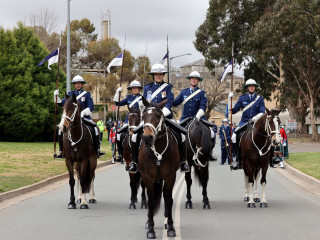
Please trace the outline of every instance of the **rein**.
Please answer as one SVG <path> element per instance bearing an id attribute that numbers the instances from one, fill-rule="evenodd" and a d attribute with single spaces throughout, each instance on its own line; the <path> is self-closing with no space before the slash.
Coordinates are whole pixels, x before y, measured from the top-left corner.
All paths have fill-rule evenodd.
<path id="1" fill-rule="evenodd" d="M 202 164 L 200 160 L 199 159 L 199 154 L 203 155 L 200 150 L 201 150 L 201 146 L 199 149 L 196 145 L 196 153 L 194 150 L 191 144 L 190 137 L 190 130 L 191 126 L 194 122 L 196 118 L 194 118 L 191 122 L 188 127 L 188 132 L 187 130 L 188 135 L 188 139 L 190 147 L 193 153 L 193 160 L 196 166 L 200 165 L 202 167 L 206 167 L 208 163 L 207 161 L 206 164 Z"/>

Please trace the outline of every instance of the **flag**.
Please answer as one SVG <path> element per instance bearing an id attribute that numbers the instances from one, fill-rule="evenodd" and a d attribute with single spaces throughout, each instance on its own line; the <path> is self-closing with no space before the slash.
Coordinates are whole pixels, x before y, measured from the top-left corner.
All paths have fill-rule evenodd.
<path id="1" fill-rule="evenodd" d="M 59 48 L 58 48 L 50 54 L 36 66 L 40 66 L 43 65 L 44 62 L 48 60 L 48 69 L 50 69 L 51 71 L 50 65 L 51 65 L 58 62 L 59 60 Z"/>
<path id="2" fill-rule="evenodd" d="M 110 68 L 113 66 L 122 66 L 123 59 L 123 55 L 122 53 L 120 54 L 113 59 L 109 64 L 107 68 L 108 73 L 110 73 Z"/>
<path id="3" fill-rule="evenodd" d="M 223 81 L 225 77 L 228 73 L 232 72 L 232 61 L 230 61 L 229 65 L 227 67 L 224 71 L 221 77 L 220 82 L 224 82 Z"/>
<path id="4" fill-rule="evenodd" d="M 164 64 L 166 59 L 168 58 L 168 52 L 167 52 L 160 62 L 162 64 Z"/>

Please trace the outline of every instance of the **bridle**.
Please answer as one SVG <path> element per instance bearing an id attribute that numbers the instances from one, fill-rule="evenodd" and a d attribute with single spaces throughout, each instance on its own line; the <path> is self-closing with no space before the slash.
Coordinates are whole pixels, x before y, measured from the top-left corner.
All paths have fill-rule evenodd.
<path id="1" fill-rule="evenodd" d="M 151 123 L 144 123 L 143 128 L 144 129 L 146 128 L 144 127 L 149 127 L 152 131 L 154 135 L 155 138 L 152 144 L 151 149 L 156 157 L 157 159 L 156 165 L 157 164 L 159 167 L 162 159 L 162 155 L 164 154 L 168 147 L 169 143 L 167 128 L 165 124 L 164 123 L 164 117 L 162 114 L 159 122 L 157 126 L 155 126 Z M 156 151 L 155 147 L 155 143 L 157 139 L 161 138 L 165 133 L 166 137 L 166 146 L 164 149 L 161 154 Z M 153 107 L 149 107 L 144 110 L 146 114 L 146 112 L 147 112 L 154 109 L 157 110 L 157 108 Z M 160 135 L 157 134 L 162 130 L 163 126 L 164 128 L 164 133 Z"/>
<path id="2" fill-rule="evenodd" d="M 189 145 L 193 153 L 193 160 L 195 164 L 195 165 L 199 166 L 198 165 L 202 167 L 206 167 L 208 163 L 207 161 L 205 164 L 202 164 L 200 160 L 199 159 L 199 154 L 203 155 L 200 150 L 201 150 L 201 147 L 197 147 L 196 145 L 196 151 L 194 151 L 194 150 L 191 143 L 190 138 L 190 131 L 191 125 L 195 122 L 196 118 L 194 118 L 190 123 L 187 130 Z"/>
<path id="3" fill-rule="evenodd" d="M 257 131 L 254 127 L 257 122 L 254 123 L 252 127 L 251 138 L 254 145 L 258 151 L 260 156 L 264 156 L 270 149 L 273 144 L 272 140 L 271 142 L 272 135 L 276 134 L 276 137 L 278 141 L 279 135 L 279 124 L 277 118 L 277 116 L 274 116 L 272 120 L 273 121 L 275 126 L 275 130 L 273 132 L 271 128 L 269 119 L 273 116 L 269 115 L 267 115 L 266 119 L 265 120 L 265 125 L 264 130 L 266 134 L 261 133 Z M 265 139 L 266 137 L 266 141 L 263 147 L 259 149 L 254 140 L 253 132 L 255 132 L 264 137 Z M 270 142 L 270 143 L 267 149 L 263 154 L 262 150 L 267 146 L 268 143 L 268 140 L 270 140 Z"/>
<path id="4" fill-rule="evenodd" d="M 130 135 L 131 130 L 132 130 L 138 126 L 132 125 L 130 125 L 130 121 L 128 119 L 128 131 Z M 129 118 L 129 116 L 134 116 L 137 115 L 138 115 L 140 119 L 140 114 L 138 113 L 130 113 L 127 115 L 129 115 L 128 118 Z M 140 120 L 141 122 L 141 119 Z"/>

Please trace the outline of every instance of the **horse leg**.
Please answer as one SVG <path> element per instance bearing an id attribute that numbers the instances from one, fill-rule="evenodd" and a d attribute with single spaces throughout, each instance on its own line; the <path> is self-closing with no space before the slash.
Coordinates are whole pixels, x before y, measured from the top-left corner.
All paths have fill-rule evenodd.
<path id="1" fill-rule="evenodd" d="M 68 209 L 76 209 L 76 207 L 74 191 L 75 182 L 74 175 L 73 165 L 70 160 L 66 160 L 66 164 L 68 169 L 69 174 L 69 178 L 70 194 L 70 202 L 68 204 Z"/>
<path id="2" fill-rule="evenodd" d="M 257 207 L 255 205 L 255 203 L 253 199 L 253 190 L 254 180 L 253 176 L 249 176 L 249 201 L 247 205 L 248 208 L 253 208 Z"/>
<path id="3" fill-rule="evenodd" d="M 164 193 L 163 191 L 164 196 L 166 213 L 167 221 L 166 227 L 167 231 L 167 236 L 170 237 L 176 237 L 176 233 L 173 225 L 172 210 L 173 202 L 172 193 L 173 187 L 175 180 L 172 180 L 170 184 L 166 183 L 165 182 Z"/>
<path id="4" fill-rule="evenodd" d="M 78 193 L 78 197 L 76 202 L 79 204 L 81 203 L 81 198 L 82 188 L 81 188 L 79 176 L 78 176 L 76 181 L 77 185 Z"/>
<path id="5" fill-rule="evenodd" d="M 167 189 L 167 185 L 165 182 L 163 189 L 163 195 L 165 207 L 164 208 L 164 217 L 167 218 L 168 218 L 168 207 L 167 196 L 167 192 L 166 187 Z M 165 226 L 166 230 L 167 228 L 167 223 Z"/>
<path id="6" fill-rule="evenodd" d="M 89 203 L 95 203 L 97 202 L 95 198 L 94 185 L 95 174 L 95 170 L 97 165 L 97 161 L 96 156 L 95 154 L 94 156 L 89 158 L 90 173 L 89 177 L 91 180 L 90 186 L 90 190 L 89 192 L 90 194 Z"/>
<path id="7" fill-rule="evenodd" d="M 142 199 L 141 202 L 141 209 L 145 209 L 147 208 L 146 199 L 145 189 L 145 185 L 142 179 L 141 181 L 141 190 L 142 188 L 141 199 Z"/>
<path id="8" fill-rule="evenodd" d="M 203 197 L 203 201 L 204 205 L 203 204 L 203 209 L 211 209 L 210 204 L 210 202 L 207 195 L 207 185 L 209 177 L 208 175 L 209 171 L 208 173 L 208 168 L 204 169 L 202 169 L 202 173 L 200 173 L 201 175 L 201 183 L 203 188 L 202 193 Z"/>
<path id="9" fill-rule="evenodd" d="M 247 202 L 249 201 L 249 179 L 244 172 L 244 176 L 245 190 L 245 194 L 244 201 Z"/>
<path id="10" fill-rule="evenodd" d="M 85 182 L 87 167 L 89 167 L 87 163 L 83 162 L 80 166 L 80 171 L 79 173 L 80 179 L 81 193 L 79 190 L 81 198 L 80 209 L 89 209 L 88 204 L 86 200 L 86 187 L 85 189 L 86 182 Z"/>
<path id="11" fill-rule="evenodd" d="M 254 187 L 254 202 L 260 202 L 260 199 L 258 193 L 258 184 L 257 184 L 259 180 L 260 175 L 260 171 L 258 171 L 257 175 L 254 182 L 255 182 Z"/>
<path id="12" fill-rule="evenodd" d="M 186 196 L 187 200 L 185 206 L 186 209 L 191 209 L 193 208 L 192 205 L 191 197 L 192 199 L 191 192 L 192 179 L 191 176 L 191 171 L 185 173 L 185 179 L 187 186 L 187 192 Z"/>
<path id="13" fill-rule="evenodd" d="M 131 195 L 131 199 L 130 197 L 131 202 L 129 206 L 129 209 L 136 209 L 135 202 L 137 198 L 136 195 L 137 197 L 137 189 L 135 181 L 135 175 L 131 173 L 129 173 L 130 181 Z"/>
<path id="14" fill-rule="evenodd" d="M 94 177 L 91 182 L 90 190 L 90 194 L 89 203 L 96 203 L 97 202 L 95 198 L 94 185 Z"/>
<path id="15" fill-rule="evenodd" d="M 265 208 L 269 207 L 268 206 L 268 204 L 266 200 L 266 195 L 265 191 L 266 185 L 266 175 L 268 167 L 268 165 L 265 165 L 267 166 L 263 168 L 262 171 L 261 183 L 262 189 L 262 193 L 260 207 Z"/>
<path id="16" fill-rule="evenodd" d="M 155 197 L 153 192 L 154 190 L 153 186 L 149 186 L 149 189 L 147 186 L 148 202 L 148 219 L 145 228 L 148 229 L 147 234 L 147 238 L 150 239 L 155 239 L 156 237 L 156 235 L 154 229 L 154 219 L 155 201 Z"/>

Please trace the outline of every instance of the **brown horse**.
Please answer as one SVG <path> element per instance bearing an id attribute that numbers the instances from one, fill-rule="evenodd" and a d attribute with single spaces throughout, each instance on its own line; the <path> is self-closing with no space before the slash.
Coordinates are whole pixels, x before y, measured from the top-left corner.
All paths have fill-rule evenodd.
<path id="1" fill-rule="evenodd" d="M 268 204 L 266 200 L 265 190 L 266 186 L 266 176 L 269 165 L 270 159 L 272 156 L 271 150 L 272 146 L 279 144 L 280 140 L 280 131 L 279 133 L 280 120 L 278 116 L 281 111 L 275 110 L 270 110 L 266 109 L 267 113 L 263 114 L 253 125 L 248 124 L 247 128 L 241 137 L 240 142 L 241 156 L 245 178 L 245 196 L 244 201 L 248 201 L 247 207 L 251 208 L 255 208 L 255 202 L 260 202 L 260 207 L 268 207 Z M 259 179 L 260 171 L 262 175 L 260 181 L 262 189 L 261 203 L 257 191 L 257 185 Z M 253 186 L 256 189 L 253 191 Z"/>
<path id="2" fill-rule="evenodd" d="M 119 144 L 122 144 L 123 148 L 123 158 L 126 162 L 126 166 L 128 167 L 130 163 L 132 158 L 131 155 L 132 154 L 131 147 L 131 137 L 133 133 L 132 130 L 140 124 L 141 120 L 141 116 L 139 108 L 129 108 L 128 119 L 128 131 L 121 134 L 125 134 L 124 138 L 121 137 L 121 141 L 123 138 L 123 141 Z M 135 203 L 137 203 L 137 195 L 140 184 L 141 184 L 142 191 L 141 196 L 142 197 L 141 202 L 141 208 L 144 209 L 146 208 L 146 200 L 145 187 L 143 181 L 141 181 L 141 174 L 138 170 L 136 173 L 129 173 L 130 181 L 131 195 L 129 209 L 136 209 Z"/>
<path id="3" fill-rule="evenodd" d="M 70 97 L 66 94 L 65 99 L 65 103 L 63 109 L 63 113 L 59 127 L 62 131 L 64 125 L 66 129 L 63 139 L 63 154 L 65 157 L 65 161 L 69 174 L 69 182 L 71 194 L 68 206 L 69 209 L 75 209 L 76 207 L 74 192 L 75 179 L 74 178 L 74 168 L 76 169 L 78 181 L 80 182 L 79 187 L 79 202 L 81 199 L 80 208 L 83 209 L 88 209 L 88 205 L 86 201 L 86 193 L 90 193 L 89 203 L 96 203 L 93 185 L 97 163 L 97 157 L 95 149 L 92 142 L 92 137 L 89 129 L 82 121 L 80 115 L 81 107 L 75 96 Z"/>
<path id="4" fill-rule="evenodd" d="M 148 200 L 148 219 L 146 224 L 147 232 L 147 238 L 153 239 L 157 237 L 154 230 L 154 216 L 159 208 L 160 206 L 162 191 L 163 191 L 165 206 L 165 215 L 168 219 L 166 225 L 168 237 L 175 237 L 176 235 L 175 230 L 173 226 L 172 211 L 173 202 L 172 193 L 176 178 L 176 172 L 179 168 L 180 164 L 180 156 L 178 148 L 178 143 L 173 134 L 165 124 L 165 119 L 161 109 L 166 104 L 165 100 L 158 105 L 154 103 L 149 104 L 143 97 L 143 102 L 146 107 L 143 113 L 142 120 L 144 121 L 142 141 L 142 144 L 139 151 L 139 171 L 140 171 L 147 190 Z"/>
<path id="5" fill-rule="evenodd" d="M 214 143 L 211 139 L 211 133 L 209 127 L 205 125 L 198 119 L 194 118 L 187 126 L 188 133 L 186 137 L 187 147 L 187 158 L 189 166 L 193 166 L 195 170 L 195 175 L 203 189 L 202 191 L 203 199 L 203 209 L 210 209 L 210 204 L 209 200 L 207 196 L 207 185 L 209 178 L 209 162 L 212 150 Z M 187 186 L 187 200 L 185 206 L 186 209 L 192 209 L 191 192 L 191 187 L 192 183 L 191 172 L 185 172 L 185 178 Z"/>

